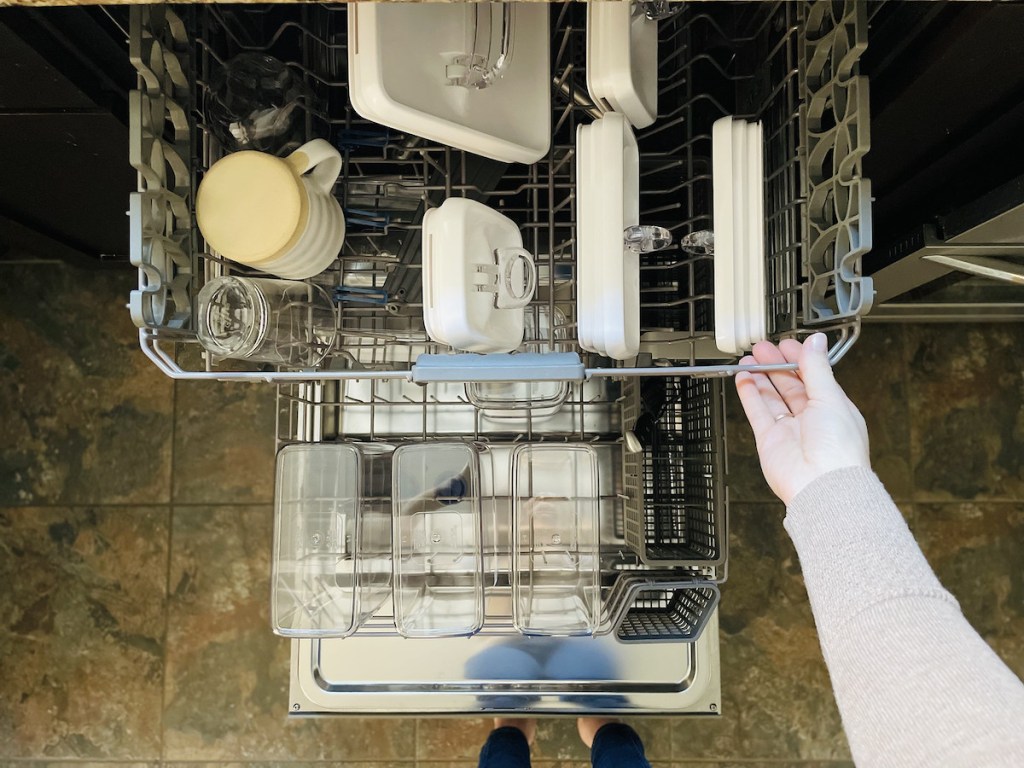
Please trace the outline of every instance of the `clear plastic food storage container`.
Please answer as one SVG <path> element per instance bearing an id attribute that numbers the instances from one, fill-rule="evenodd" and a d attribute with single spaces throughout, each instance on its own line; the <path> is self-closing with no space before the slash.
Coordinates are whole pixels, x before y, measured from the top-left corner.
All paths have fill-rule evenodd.
<path id="1" fill-rule="evenodd" d="M 394 616 L 398 632 L 405 637 L 469 635 L 481 629 L 484 615 L 483 570 L 480 477 L 477 451 L 470 445 L 459 442 L 410 444 L 399 447 L 394 454 L 393 473 L 393 534 L 395 546 Z"/>
<path id="2" fill-rule="evenodd" d="M 278 453 L 275 496 L 275 523 L 272 568 L 272 619 L 275 633 L 295 637 L 343 637 L 352 633 L 373 614 L 390 593 L 392 567 L 391 554 L 390 475 L 390 446 L 371 444 L 323 444 L 288 445 Z"/>
<path id="3" fill-rule="evenodd" d="M 468 400 L 490 419 L 521 420 L 546 418 L 557 413 L 569 394 L 570 386 L 568 382 L 526 381 L 511 382 L 479 382 L 466 384 L 466 392 Z M 556 306 L 554 310 L 555 323 L 551 322 L 551 312 L 548 306 L 528 306 L 525 316 L 524 343 L 519 350 L 529 352 L 558 352 L 571 350 L 571 342 L 567 341 L 568 333 L 568 322 L 564 313 Z"/>
<path id="4" fill-rule="evenodd" d="M 599 493 L 597 458 L 592 446 L 576 444 L 524 444 L 514 450 L 512 460 L 513 528 L 516 540 L 512 550 L 513 621 L 517 629 L 526 634 L 561 635 L 592 634 L 600 621 Z"/>

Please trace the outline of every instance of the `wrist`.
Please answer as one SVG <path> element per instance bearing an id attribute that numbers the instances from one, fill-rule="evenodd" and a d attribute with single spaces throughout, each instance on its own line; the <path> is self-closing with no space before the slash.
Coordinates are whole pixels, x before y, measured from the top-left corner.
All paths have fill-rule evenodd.
<path id="1" fill-rule="evenodd" d="M 799 482 L 792 484 L 786 489 L 787 495 L 778 494 L 788 509 L 803 494 L 824 479 L 837 472 L 846 472 L 852 470 L 861 470 L 873 474 L 869 463 L 854 460 L 847 463 L 836 463 L 827 467 L 818 469 L 801 478 Z"/>

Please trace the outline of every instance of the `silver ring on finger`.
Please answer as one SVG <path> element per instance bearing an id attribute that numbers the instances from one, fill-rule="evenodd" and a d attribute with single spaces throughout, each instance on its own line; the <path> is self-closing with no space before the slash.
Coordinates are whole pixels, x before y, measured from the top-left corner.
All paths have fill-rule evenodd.
<path id="1" fill-rule="evenodd" d="M 793 414 L 789 413 L 782 413 L 784 414 L 780 414 L 775 417 L 775 422 L 778 422 L 782 420 L 782 419 L 789 418 L 793 417 Z"/>

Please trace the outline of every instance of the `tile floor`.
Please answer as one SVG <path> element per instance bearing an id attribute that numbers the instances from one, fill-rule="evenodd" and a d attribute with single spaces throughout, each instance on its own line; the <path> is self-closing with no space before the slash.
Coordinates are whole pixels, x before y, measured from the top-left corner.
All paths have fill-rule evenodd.
<path id="1" fill-rule="evenodd" d="M 271 520 L 274 413 L 272 391 L 264 386 L 172 383 L 142 357 L 124 304 L 135 279 L 128 271 L 84 272 L 55 265 L 5 265 L 0 273 L 0 584 L 0 765 L 251 764 L 301 766 L 327 761 L 371 767 L 472 765 L 489 725 L 481 720 L 339 718 L 290 722 L 285 718 L 288 646 L 268 629 L 268 566 Z M 941 579 L 959 597 L 966 615 L 1016 672 L 1024 674 L 1024 410 L 1022 406 L 1024 339 L 1017 326 L 871 326 L 837 373 L 868 419 L 876 468 L 899 503 Z M 731 572 L 722 599 L 723 716 L 714 720 L 656 719 L 636 721 L 654 764 L 711 768 L 758 765 L 836 768 L 851 765 L 794 552 L 781 526 L 782 510 L 760 478 L 749 433 L 730 395 Z M 535 765 L 582 766 L 587 757 L 567 719 L 541 723 Z"/>

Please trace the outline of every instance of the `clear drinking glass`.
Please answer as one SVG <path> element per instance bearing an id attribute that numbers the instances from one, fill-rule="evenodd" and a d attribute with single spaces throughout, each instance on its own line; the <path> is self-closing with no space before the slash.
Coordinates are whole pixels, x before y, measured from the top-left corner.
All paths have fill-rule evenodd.
<path id="1" fill-rule="evenodd" d="M 261 278 L 247 278 L 230 276 L 211 279 L 201 290 L 198 297 L 197 334 L 202 345 L 218 360 L 228 358 L 254 360 L 292 368 L 313 368 L 320 364 L 333 347 L 337 333 L 337 320 L 335 307 L 325 290 L 316 285 L 295 281 Z"/>
<path id="2" fill-rule="evenodd" d="M 255 52 L 247 52 L 235 56 L 212 75 L 206 105 L 210 129 L 227 150 L 254 150 L 281 154 L 303 142 L 300 105 L 307 96 L 304 85 L 283 62 L 271 56 Z"/>

